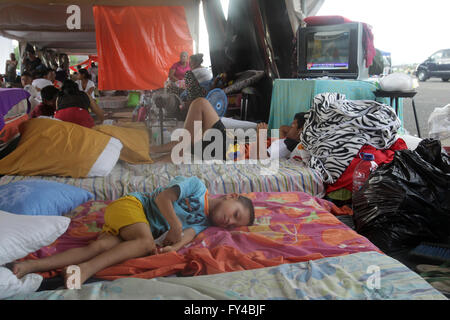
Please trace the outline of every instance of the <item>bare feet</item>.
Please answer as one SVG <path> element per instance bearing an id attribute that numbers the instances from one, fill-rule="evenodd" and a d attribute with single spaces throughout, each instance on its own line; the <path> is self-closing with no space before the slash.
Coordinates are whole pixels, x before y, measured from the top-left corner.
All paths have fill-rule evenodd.
<path id="1" fill-rule="evenodd" d="M 37 264 L 36 260 L 27 260 L 19 262 L 14 262 L 7 265 L 8 268 L 20 279 L 27 274 L 37 271 Z"/>

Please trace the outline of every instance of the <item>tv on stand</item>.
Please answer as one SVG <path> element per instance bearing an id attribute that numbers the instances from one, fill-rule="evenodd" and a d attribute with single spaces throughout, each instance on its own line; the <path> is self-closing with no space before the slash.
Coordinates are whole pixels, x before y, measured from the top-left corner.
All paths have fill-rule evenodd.
<path id="1" fill-rule="evenodd" d="M 315 78 L 327 76 L 332 78 L 364 80 L 369 78 L 369 70 L 366 66 L 366 62 L 363 41 L 363 23 L 349 23 L 330 25 L 314 26 L 299 28 L 297 37 L 298 67 L 298 78 Z"/>

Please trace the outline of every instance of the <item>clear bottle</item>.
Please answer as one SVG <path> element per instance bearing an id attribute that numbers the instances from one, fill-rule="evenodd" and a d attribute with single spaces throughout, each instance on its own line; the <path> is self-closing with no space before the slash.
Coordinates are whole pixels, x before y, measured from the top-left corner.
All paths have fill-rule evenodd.
<path id="1" fill-rule="evenodd" d="M 377 163 L 374 161 L 375 159 L 374 155 L 370 153 L 360 153 L 360 157 L 363 161 L 360 162 L 356 167 L 353 174 L 353 194 L 354 194 L 361 189 L 371 173 L 371 172 L 375 171 L 378 167 Z"/>

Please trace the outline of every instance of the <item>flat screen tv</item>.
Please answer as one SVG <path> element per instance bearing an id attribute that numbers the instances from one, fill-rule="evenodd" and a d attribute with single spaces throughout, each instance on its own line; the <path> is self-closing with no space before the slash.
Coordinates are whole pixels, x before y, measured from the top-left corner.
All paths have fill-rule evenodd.
<path id="1" fill-rule="evenodd" d="M 298 67 L 298 78 L 313 78 L 326 76 L 347 79 L 367 79 L 369 75 L 366 63 L 363 42 L 363 23 L 346 23 L 344 24 L 317 26 L 312 26 L 299 28 L 297 37 Z"/>

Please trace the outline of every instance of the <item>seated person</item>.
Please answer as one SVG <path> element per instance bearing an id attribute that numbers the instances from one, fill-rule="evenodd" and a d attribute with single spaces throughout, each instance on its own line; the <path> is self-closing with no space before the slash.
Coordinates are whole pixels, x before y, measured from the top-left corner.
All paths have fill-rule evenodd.
<path id="1" fill-rule="evenodd" d="M 59 91 L 58 89 L 51 85 L 43 88 L 41 91 L 42 102 L 33 109 L 30 114 L 30 118 L 36 118 L 42 116 L 53 117 L 56 110 L 56 101 Z"/>
<path id="2" fill-rule="evenodd" d="M 279 129 L 279 139 L 274 140 L 270 139 L 267 152 L 268 152 L 268 156 L 272 159 L 288 159 L 295 148 L 299 145 L 300 141 L 300 136 L 306 119 L 305 118 L 306 113 L 302 112 L 303 113 L 297 113 L 294 117 L 294 119 L 290 126 L 281 126 Z M 258 131 L 262 129 L 268 129 L 268 125 L 265 123 L 261 123 L 256 126 Z"/>
<path id="3" fill-rule="evenodd" d="M 94 120 L 88 111 L 91 109 L 95 113 L 100 123 L 104 121 L 104 111 L 100 108 L 92 97 L 87 95 L 85 92 L 79 90 L 78 84 L 71 80 L 66 80 L 63 84 L 62 88 L 58 95 L 56 106 L 55 118 L 64 121 L 75 123 L 85 127 L 92 128 L 95 124 Z"/>
<path id="4" fill-rule="evenodd" d="M 21 76 L 21 82 L 23 89 L 29 93 L 30 95 L 29 99 L 30 105 L 30 110 L 32 110 L 40 103 L 39 94 L 37 90 L 33 87 L 32 83 L 33 79 L 32 75 L 28 72 L 23 72 Z"/>
<path id="5" fill-rule="evenodd" d="M 179 95 L 182 101 L 184 101 L 184 105 L 183 105 L 178 119 L 182 122 L 185 118 L 189 109 L 190 104 L 196 99 L 202 97 L 206 97 L 209 90 L 210 91 L 213 80 L 213 76 L 210 69 L 202 66 L 203 60 L 203 54 L 197 54 L 190 57 L 190 61 L 191 71 L 187 71 L 184 78 L 185 84 L 186 89 L 180 93 L 180 92 L 171 91 Z"/>
<path id="6" fill-rule="evenodd" d="M 32 84 L 38 92 L 42 90 L 42 88 L 47 87 L 45 86 L 53 85 L 53 82 L 50 80 L 52 75 L 51 76 L 51 71 L 50 69 L 46 69 L 43 71 L 35 71 L 34 76 L 35 79 L 33 80 Z"/>
<path id="7" fill-rule="evenodd" d="M 81 272 L 80 285 L 101 270 L 127 260 L 166 252 L 177 251 L 195 239 L 198 234 L 210 226 L 214 226 L 229 229 L 253 224 L 255 217 L 253 204 L 251 200 L 238 194 L 230 194 L 217 198 L 210 197 L 204 183 L 196 177 L 176 177 L 169 182 L 168 186 L 160 187 L 150 193 L 132 193 L 109 204 L 105 211 L 105 222 L 102 231 L 96 240 L 85 247 L 74 248 L 45 258 L 12 263 L 7 265 L 19 279 L 29 273 L 63 269 L 63 274 L 66 282 L 69 276 L 65 268 L 72 265 L 78 265 Z M 162 247 L 156 246 L 161 241 Z"/>
<path id="8" fill-rule="evenodd" d="M 50 69 L 49 78 L 49 79 L 57 89 L 61 89 L 62 85 L 62 82 L 56 79 L 56 71 L 54 69 Z"/>
<path id="9" fill-rule="evenodd" d="M 180 60 L 171 66 L 169 73 L 168 78 L 163 86 L 171 92 L 180 95 L 183 91 L 185 87 L 185 83 L 184 79 L 186 72 L 191 70 L 188 60 L 189 56 L 187 52 L 182 52 L 180 55 Z"/>
<path id="10" fill-rule="evenodd" d="M 197 80 L 201 86 L 206 88 L 210 86 L 213 75 L 210 69 L 206 67 L 202 66 L 203 60 L 203 54 L 195 54 L 190 57 L 190 61 L 189 62 L 191 70 Z"/>
<path id="11" fill-rule="evenodd" d="M 85 69 L 80 69 L 78 75 L 78 79 L 76 82 L 79 88 L 79 90 L 84 92 L 90 96 L 94 99 L 95 99 L 95 83 L 91 80 L 91 76 L 87 70 Z"/>

